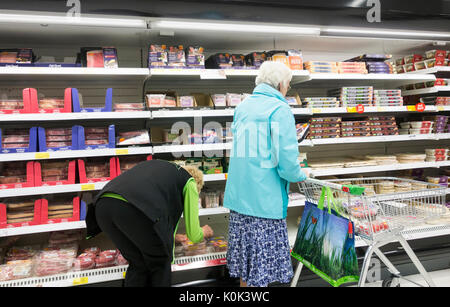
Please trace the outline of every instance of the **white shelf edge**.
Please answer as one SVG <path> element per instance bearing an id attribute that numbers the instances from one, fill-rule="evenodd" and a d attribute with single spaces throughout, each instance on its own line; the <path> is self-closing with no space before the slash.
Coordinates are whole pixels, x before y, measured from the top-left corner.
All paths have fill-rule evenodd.
<path id="1" fill-rule="evenodd" d="M 69 222 L 49 224 L 36 225 L 32 226 L 28 226 L 8 228 L 0 228 L 0 237 L 14 236 L 18 235 L 22 235 L 47 232 L 67 230 L 76 229 L 83 229 L 87 227 L 85 221 L 77 221 L 73 222 Z"/>
<path id="2" fill-rule="evenodd" d="M 442 72 L 450 72 L 450 66 L 434 66 L 436 67 L 414 71 L 404 73 L 406 74 L 432 74 Z"/>
<path id="3" fill-rule="evenodd" d="M 228 143 L 224 143 L 204 144 L 182 145 L 161 145 L 153 147 L 153 154 L 162 153 L 178 153 L 194 151 L 198 152 L 201 151 L 210 151 L 227 150 L 231 149 L 232 142 Z"/>
<path id="4" fill-rule="evenodd" d="M 61 113 L 40 113 L 18 114 L 0 114 L 0 122 L 6 122 L 29 121 L 51 121 L 74 120 L 99 120 L 116 119 L 116 120 L 123 119 L 150 119 L 151 115 L 151 111 L 138 111 L 134 112 L 83 112 Z"/>
<path id="5" fill-rule="evenodd" d="M 52 186 L 29 187 L 23 188 L 8 189 L 4 189 L 0 190 L 0 198 L 7 197 L 27 196 L 38 195 L 54 194 L 63 193 L 69 193 L 84 192 L 101 190 L 108 182 L 102 182 L 79 184 L 60 185 Z"/>
<path id="6" fill-rule="evenodd" d="M 110 156 L 114 156 L 142 154 L 152 154 L 153 149 L 150 145 L 145 147 L 132 147 L 100 149 L 84 150 L 69 150 L 65 151 L 45 152 L 12 153 L 0 154 L 0 162 L 17 161 L 42 160 L 54 159 L 75 158 L 93 157 Z"/>
<path id="7" fill-rule="evenodd" d="M 429 81 L 436 80 L 435 76 L 427 74 L 416 74 L 412 76 L 411 75 L 403 74 L 356 74 L 346 73 L 348 74 L 330 73 L 313 73 L 309 75 L 311 76 L 311 80 L 375 80 L 398 81 L 420 80 Z"/>

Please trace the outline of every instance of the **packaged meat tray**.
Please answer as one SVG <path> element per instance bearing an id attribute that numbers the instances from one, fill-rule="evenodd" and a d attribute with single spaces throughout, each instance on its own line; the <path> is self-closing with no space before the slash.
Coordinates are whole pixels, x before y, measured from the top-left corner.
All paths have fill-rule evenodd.
<path id="1" fill-rule="evenodd" d="M 341 130 L 343 132 L 362 132 L 366 131 L 370 132 L 370 127 L 366 126 L 360 126 L 358 127 L 342 127 Z"/>
<path id="2" fill-rule="evenodd" d="M 341 125 L 342 125 L 343 128 L 348 126 L 352 127 L 369 126 L 369 122 L 367 121 L 342 121 Z"/>
<path id="3" fill-rule="evenodd" d="M 62 97 L 55 98 L 49 97 L 45 97 L 42 93 L 38 93 L 36 89 L 30 89 L 29 96 L 30 101 L 32 110 L 31 108 L 32 113 L 68 113 L 72 112 L 72 88 L 66 88 Z"/>
<path id="4" fill-rule="evenodd" d="M 143 145 L 150 144 L 150 139 L 149 132 L 146 130 L 140 130 L 136 131 L 120 132 L 118 134 L 117 145 L 120 146 Z"/>
<path id="5" fill-rule="evenodd" d="M 78 159 L 78 168 L 80 183 L 92 183 L 102 181 L 107 181 L 111 180 L 117 176 L 117 157 L 106 158 L 100 157 L 98 158 L 92 158 Z"/>
<path id="6" fill-rule="evenodd" d="M 19 197 L 20 198 L 13 198 L 7 199 L 0 203 L 0 228 L 20 227 L 27 226 L 36 225 L 40 224 L 40 205 L 36 200 L 32 199 Z"/>
<path id="7" fill-rule="evenodd" d="M 336 134 L 336 133 L 334 134 L 312 134 L 308 135 L 308 138 L 311 139 L 320 139 L 335 138 L 339 138 L 340 136 L 340 134 Z"/>
<path id="8" fill-rule="evenodd" d="M 45 128 L 39 127 L 37 131 L 38 135 L 38 139 L 39 149 L 40 152 L 52 151 L 69 150 L 74 150 L 78 149 L 77 142 L 78 126 L 74 126 L 71 128 Z M 51 141 L 46 138 L 49 138 L 53 140 L 57 139 L 65 141 Z"/>
<path id="9" fill-rule="evenodd" d="M 75 184 L 76 170 L 76 161 L 63 160 L 59 160 L 47 161 L 44 160 L 40 161 L 36 161 L 34 164 L 35 186 L 50 186 L 54 185 Z"/>
<path id="10" fill-rule="evenodd" d="M 321 127 L 323 128 L 310 127 L 310 134 L 312 135 L 316 134 L 329 133 L 339 133 L 341 129 L 339 128 L 329 128 Z"/>
<path id="11" fill-rule="evenodd" d="M 62 196 L 58 195 L 53 197 L 49 196 L 40 200 L 41 202 L 41 224 L 45 224 L 66 222 L 70 222 L 75 221 L 84 220 L 86 215 L 86 204 L 80 200 L 80 197 L 66 196 Z"/>
<path id="12" fill-rule="evenodd" d="M 371 136 L 371 133 L 369 132 L 342 132 L 341 135 L 343 137 L 364 137 Z"/>
<path id="13" fill-rule="evenodd" d="M 142 155 L 138 155 L 134 156 L 132 155 L 130 156 L 118 156 L 116 162 L 116 176 L 117 176 L 126 171 L 132 168 L 141 162 L 147 161 L 148 160 L 152 160 L 152 156 L 150 155 L 146 156 Z"/>
<path id="14" fill-rule="evenodd" d="M 33 152 L 37 151 L 37 127 L 33 127 L 29 129 L 8 129 L 0 128 L 0 153 L 14 153 Z"/>
<path id="15" fill-rule="evenodd" d="M 111 124 L 108 128 L 100 127 L 86 127 L 78 126 L 78 135 L 77 139 L 78 143 L 78 149 L 94 149 L 115 148 L 116 143 L 115 138 L 115 126 Z"/>
<path id="16" fill-rule="evenodd" d="M 315 117 L 311 118 L 311 123 L 314 124 L 318 124 L 335 123 L 339 123 L 343 120 L 342 119 L 341 117 L 322 117 L 314 118 Z"/>
<path id="17" fill-rule="evenodd" d="M 6 162 L 0 163 L 0 183 L 0 189 L 21 188 L 27 187 L 31 187 L 35 186 L 34 173 L 34 161 L 28 162 Z"/>
<path id="18" fill-rule="evenodd" d="M 145 107 L 143 103 L 115 103 L 113 107 L 113 111 L 118 112 L 127 112 L 140 111 L 144 111 Z"/>

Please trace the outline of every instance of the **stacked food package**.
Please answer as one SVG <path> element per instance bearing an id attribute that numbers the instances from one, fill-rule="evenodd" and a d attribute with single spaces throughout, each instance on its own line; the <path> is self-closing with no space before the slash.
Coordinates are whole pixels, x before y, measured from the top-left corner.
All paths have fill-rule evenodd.
<path id="1" fill-rule="evenodd" d="M 38 103 L 39 109 L 60 109 L 64 108 L 65 104 L 64 99 L 50 98 L 41 98 L 43 99 L 39 99 Z"/>
<path id="2" fill-rule="evenodd" d="M 441 96 L 437 97 L 436 97 L 434 101 L 435 101 L 435 105 L 438 106 L 446 106 L 450 105 L 450 96 L 446 97 Z"/>
<path id="3" fill-rule="evenodd" d="M 118 157 L 119 166 L 117 174 L 118 175 L 132 168 L 138 164 L 142 162 L 147 160 L 147 157 L 142 155 L 132 155 L 128 156 L 122 156 Z"/>
<path id="4" fill-rule="evenodd" d="M 396 154 L 396 155 L 398 162 L 402 164 L 403 163 L 407 164 L 410 163 L 418 163 L 425 162 L 426 154 L 408 153 L 399 153 L 401 154 Z"/>
<path id="5" fill-rule="evenodd" d="M 341 126 L 341 136 L 344 137 L 360 137 L 371 136 L 371 128 L 369 124 L 369 121 L 365 120 L 362 121 L 358 120 L 353 120 L 351 121 L 342 121 Z"/>
<path id="6" fill-rule="evenodd" d="M 43 183 L 59 181 L 65 181 L 69 180 L 69 170 L 70 160 L 63 160 L 61 161 L 40 161 L 41 171 L 41 182 Z M 70 183 L 75 183 L 74 181 Z M 75 180 L 75 176 L 73 179 Z"/>
<path id="7" fill-rule="evenodd" d="M 31 199 L 28 197 L 16 197 L 14 198 L 8 198 L 2 201 L 6 206 L 6 210 L 7 224 L 21 223 L 30 222 L 34 220 L 39 212 L 35 212 L 35 205 L 36 199 Z"/>
<path id="8" fill-rule="evenodd" d="M 381 90 L 374 90 L 374 105 L 380 107 L 386 107 L 403 106 L 403 98 L 401 94 L 401 90 L 391 89 L 385 89 Z"/>
<path id="9" fill-rule="evenodd" d="M 167 94 L 147 94 L 146 97 L 147 107 L 150 108 L 168 108 L 168 107 L 172 108 L 177 106 L 177 102 L 175 97 L 174 97 L 172 93 L 171 95 Z"/>
<path id="10" fill-rule="evenodd" d="M 338 72 L 342 74 L 349 73 L 367 74 L 368 72 L 366 68 L 366 66 L 364 62 L 337 62 L 337 64 Z"/>
<path id="11" fill-rule="evenodd" d="M 336 62 L 318 61 L 308 61 L 304 63 L 304 65 L 305 69 L 309 71 L 311 73 L 339 73 L 339 70 L 337 66 Z"/>
<path id="12" fill-rule="evenodd" d="M 336 138 L 341 136 L 341 128 L 342 117 L 322 117 L 320 118 L 312 118 L 310 121 L 310 128 L 308 138 L 313 139 Z"/>
<path id="13" fill-rule="evenodd" d="M 436 149 L 427 149 L 425 150 L 426 156 L 426 162 L 433 162 L 444 161 L 448 159 L 448 152 L 449 152 L 447 148 L 438 148 Z"/>
<path id="14" fill-rule="evenodd" d="M 159 45 L 151 44 L 149 48 L 148 59 L 148 64 L 149 68 L 204 68 L 205 66 L 204 50 L 203 47 L 199 47 L 189 46 L 188 48 L 184 49 L 182 45 L 174 46 Z"/>
<path id="15" fill-rule="evenodd" d="M 371 135 L 374 136 L 397 135 L 398 135 L 398 129 L 395 117 L 387 116 L 372 116 L 368 118 L 370 129 Z"/>
<path id="16" fill-rule="evenodd" d="M 342 107 L 355 107 L 359 105 L 363 105 L 364 107 L 368 107 L 373 106 L 373 86 L 366 86 L 364 87 L 343 87 L 339 89 L 335 89 L 328 91 L 328 95 L 336 97 L 341 101 Z"/>
<path id="17" fill-rule="evenodd" d="M 15 162 L 5 162 L 0 164 L 0 185 L 15 184 L 26 183 L 29 181 L 30 173 L 29 175 L 28 163 L 24 161 L 19 161 Z M 33 177 L 33 172 L 30 176 Z M 6 187 L 0 187 L 1 189 Z"/>
<path id="18" fill-rule="evenodd" d="M 385 61 L 392 59 L 392 55 L 388 54 L 363 54 L 363 55 L 350 59 L 346 62 L 361 62 L 365 64 L 368 73 L 372 73 L 379 74 L 379 73 L 386 74 L 391 74 L 396 72 L 393 64 Z"/>
<path id="19" fill-rule="evenodd" d="M 377 164 L 378 165 L 382 165 L 397 164 L 398 162 L 397 157 L 394 155 L 368 155 L 365 157 L 369 160 L 375 161 Z"/>
<path id="20" fill-rule="evenodd" d="M 307 97 L 303 99 L 303 100 L 305 107 L 314 108 L 320 108 L 339 107 L 340 105 L 340 101 L 335 97 Z"/>
<path id="21" fill-rule="evenodd" d="M 223 252 L 227 250 L 228 243 L 222 235 L 217 237 L 213 237 L 203 241 L 199 243 L 193 243 L 192 241 L 188 240 L 178 244 L 175 247 L 175 257 L 183 257 L 194 256 L 212 253 Z"/>
<path id="22" fill-rule="evenodd" d="M 113 111 L 118 112 L 127 112 L 142 111 L 146 108 L 145 107 L 143 103 L 115 103 L 113 106 Z"/>
<path id="23" fill-rule="evenodd" d="M 121 132 L 116 133 L 118 134 L 116 144 L 119 146 L 127 146 L 142 145 L 146 145 L 150 144 L 150 137 L 148 131 L 144 129 L 145 130 L 140 130 Z"/>
<path id="24" fill-rule="evenodd" d="M 45 131 L 45 135 L 46 147 L 49 148 L 60 148 L 65 147 L 72 146 L 72 128 L 46 128 Z"/>
<path id="25" fill-rule="evenodd" d="M 437 66 L 449 66 L 450 56 L 450 51 L 442 50 L 430 50 L 422 54 L 416 54 L 410 55 L 400 58 L 396 60 L 397 72 L 399 73 L 403 73 L 436 67 Z"/>
<path id="26" fill-rule="evenodd" d="M 47 205 L 47 220 L 62 219 L 66 219 L 73 218 L 74 214 L 74 200 L 73 196 L 68 196 L 62 195 L 53 194 L 55 195 L 49 195 L 44 199 Z"/>
<path id="27" fill-rule="evenodd" d="M 432 121 L 412 121 L 410 122 L 406 122 L 400 123 L 401 129 L 400 128 L 400 133 L 401 135 L 412 134 L 429 134 L 433 133 L 433 128 L 434 122 Z"/>
<path id="28" fill-rule="evenodd" d="M 89 146 L 90 145 L 107 145 L 109 142 L 108 137 L 109 139 L 109 132 L 107 127 L 86 127 L 84 128 L 85 138 L 85 145 Z"/>
<path id="29" fill-rule="evenodd" d="M 24 109 L 24 105 L 23 100 L 19 99 L 0 99 L 0 113 L 2 113 L 2 110 L 19 110 Z"/>
<path id="30" fill-rule="evenodd" d="M 24 149 L 30 147 L 30 137 L 31 129 L 1 129 L 1 149 Z"/>

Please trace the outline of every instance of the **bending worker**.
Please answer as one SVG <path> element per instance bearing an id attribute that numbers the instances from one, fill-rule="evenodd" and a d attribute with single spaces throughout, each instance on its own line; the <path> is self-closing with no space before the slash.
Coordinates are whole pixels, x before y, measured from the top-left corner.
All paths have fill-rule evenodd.
<path id="1" fill-rule="evenodd" d="M 94 206 L 90 206 L 86 220 L 89 237 L 104 231 L 129 263 L 125 279 L 125 286 L 133 287 L 154 286 L 164 286 L 169 287 L 171 283 L 171 265 L 173 258 L 175 236 L 180 218 L 184 214 L 187 237 L 195 243 L 200 242 L 205 238 L 213 236 L 213 230 L 207 225 L 200 227 L 198 215 L 199 207 L 198 203 L 199 193 L 203 186 L 203 173 L 195 167 L 181 167 L 169 162 L 161 160 L 149 160 L 141 163 L 110 181 L 101 191 L 94 200 Z M 187 240 L 186 236 L 180 235 L 176 239 Z"/>

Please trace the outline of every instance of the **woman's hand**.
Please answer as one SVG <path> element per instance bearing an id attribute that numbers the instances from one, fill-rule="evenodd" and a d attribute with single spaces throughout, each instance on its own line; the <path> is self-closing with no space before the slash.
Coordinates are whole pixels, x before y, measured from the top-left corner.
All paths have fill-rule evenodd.
<path id="1" fill-rule="evenodd" d="M 209 225 L 206 225 L 202 227 L 203 233 L 204 234 L 204 238 L 209 238 L 213 236 L 214 234 L 213 230 L 212 229 Z"/>

